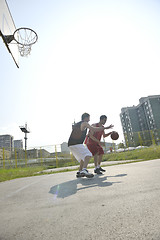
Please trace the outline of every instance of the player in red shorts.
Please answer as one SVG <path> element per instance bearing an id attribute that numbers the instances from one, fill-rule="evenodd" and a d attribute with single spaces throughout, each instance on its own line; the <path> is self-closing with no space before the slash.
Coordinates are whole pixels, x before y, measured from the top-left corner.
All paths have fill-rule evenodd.
<path id="1" fill-rule="evenodd" d="M 101 142 L 101 137 L 103 136 L 104 138 L 110 135 L 112 132 L 105 134 L 104 130 L 98 132 L 94 132 L 90 130 L 89 133 L 86 138 L 85 143 L 87 146 L 89 150 L 92 154 L 94 156 L 94 160 L 95 166 L 94 172 L 98 174 L 102 174 L 101 170 L 102 171 L 105 172 L 105 170 L 101 168 L 100 163 L 101 165 L 102 158 L 104 154 L 104 152 L 102 146 L 103 145 L 104 147 L 104 142 Z M 102 115 L 100 118 L 100 122 L 92 125 L 92 126 L 96 127 L 100 127 L 104 126 L 107 120 L 107 119 L 106 115 Z M 111 125 L 104 129 L 108 129 L 113 128 L 113 125 Z"/>

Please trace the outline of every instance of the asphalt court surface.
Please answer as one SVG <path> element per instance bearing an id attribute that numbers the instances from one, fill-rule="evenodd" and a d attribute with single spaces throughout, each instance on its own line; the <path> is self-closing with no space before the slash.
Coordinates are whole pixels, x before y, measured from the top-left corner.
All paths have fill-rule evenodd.
<path id="1" fill-rule="evenodd" d="M 0 240 L 17 240 L 40 239 L 47 240 L 52 239 L 79 240 L 83 239 L 90 240 L 94 239 L 98 240 L 107 239 L 111 240 L 115 239 L 129 240 L 127 239 L 160 240 L 160 220 L 159 216 L 160 210 L 160 176 L 159 172 L 160 166 L 160 160 L 149 161 L 105 167 L 106 173 L 100 176 L 96 175 L 91 179 L 84 178 L 76 179 L 76 171 L 67 172 L 17 179 L 0 183 Z M 90 169 L 91 173 L 94 170 Z"/>

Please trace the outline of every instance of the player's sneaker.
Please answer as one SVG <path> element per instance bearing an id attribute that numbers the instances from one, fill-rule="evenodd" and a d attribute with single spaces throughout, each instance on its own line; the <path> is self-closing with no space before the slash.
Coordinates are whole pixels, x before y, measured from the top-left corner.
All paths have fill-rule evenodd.
<path id="1" fill-rule="evenodd" d="M 85 175 L 85 174 L 80 172 L 79 170 L 76 174 L 77 179 L 78 178 L 86 176 Z"/>
<path id="2" fill-rule="evenodd" d="M 78 178 L 82 176 L 80 176 L 80 172 L 79 170 L 76 174 L 77 179 Z"/>
<path id="3" fill-rule="evenodd" d="M 87 169 L 84 169 L 79 173 L 84 174 L 84 176 L 88 178 L 92 178 L 94 175 L 95 174 L 89 173 Z"/>
<path id="4" fill-rule="evenodd" d="M 101 168 L 100 166 L 99 170 L 103 172 L 107 171 L 106 170 Z"/>
<path id="5" fill-rule="evenodd" d="M 94 171 L 94 173 L 97 173 L 98 175 L 102 175 L 102 173 L 99 168 L 96 168 Z"/>

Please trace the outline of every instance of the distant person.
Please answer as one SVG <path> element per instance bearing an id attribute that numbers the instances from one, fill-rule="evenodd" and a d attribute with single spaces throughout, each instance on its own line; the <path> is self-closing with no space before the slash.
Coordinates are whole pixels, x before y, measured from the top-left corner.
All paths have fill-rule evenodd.
<path id="1" fill-rule="evenodd" d="M 90 130 L 88 135 L 86 138 L 85 143 L 90 151 L 94 157 L 94 161 L 95 167 L 94 172 L 98 174 L 103 174 L 101 173 L 106 171 L 100 167 L 104 153 L 102 146 L 104 146 L 104 142 L 101 142 L 101 137 L 103 136 L 104 138 L 110 136 L 112 132 L 105 134 L 104 129 L 108 129 L 113 128 L 113 125 L 111 125 L 107 127 L 102 129 L 101 131 L 97 132 L 93 131 L 95 130 Z M 102 115 L 101 117 L 100 115 L 100 121 L 97 123 L 92 125 L 92 127 L 104 127 L 105 124 L 107 120 L 107 116 L 106 115 Z"/>
<path id="2" fill-rule="evenodd" d="M 87 131 L 88 128 L 91 131 L 97 132 L 100 131 L 104 131 L 104 126 L 96 127 L 89 125 L 90 117 L 91 116 L 87 113 L 84 113 L 81 117 L 81 121 L 73 125 L 71 134 L 68 141 L 68 146 L 75 157 L 80 164 L 79 171 L 78 171 L 76 176 L 79 177 L 85 177 L 83 176 L 90 178 L 94 176 L 93 174 L 88 172 L 87 167 L 88 164 L 90 159 L 92 156 L 92 154 L 84 144 L 83 144 L 86 137 Z"/>

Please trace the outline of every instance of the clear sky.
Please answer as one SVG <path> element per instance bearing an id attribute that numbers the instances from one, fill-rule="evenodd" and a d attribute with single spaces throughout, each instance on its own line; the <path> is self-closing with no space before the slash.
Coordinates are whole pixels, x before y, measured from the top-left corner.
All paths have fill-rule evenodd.
<path id="1" fill-rule="evenodd" d="M 19 0 L 7 0 L 9 7 L 17 27 L 29 27 L 35 30 L 39 36 L 38 43 L 33 46 L 31 54 L 28 58 L 20 58 L 20 67 L 18 70 L 0 38 L 0 66 L 1 70 L 0 83 L 0 134 L 12 134 L 15 140 L 24 138 L 24 134 L 20 131 L 19 126 L 27 124 L 31 132 L 28 136 L 28 147 L 32 147 L 59 144 L 68 140 L 74 120 L 79 121 L 83 112 L 88 112 L 91 117 L 90 124 L 98 122 L 100 115 L 106 114 L 108 118 L 106 125 L 113 124 L 120 135 L 119 142 L 124 139 L 119 115 L 122 107 L 138 105 L 140 97 L 160 94 L 159 86 L 160 70 L 160 1 L 156 0 L 48 0 L 44 1 L 34 0 L 23 1 Z M 105 141 L 111 141 L 109 137 Z"/>

